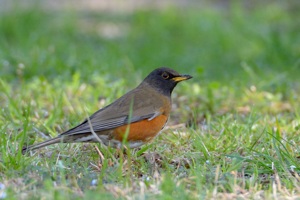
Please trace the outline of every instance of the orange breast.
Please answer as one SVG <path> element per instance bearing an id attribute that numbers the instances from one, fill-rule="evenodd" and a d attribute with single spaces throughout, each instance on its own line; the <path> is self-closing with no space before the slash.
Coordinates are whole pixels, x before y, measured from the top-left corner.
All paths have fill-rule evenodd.
<path id="1" fill-rule="evenodd" d="M 142 141 L 147 142 L 154 138 L 164 126 L 167 121 L 168 117 L 164 115 L 159 115 L 161 116 L 156 117 L 152 120 L 148 121 L 148 119 L 133 123 L 129 125 L 124 125 L 119 127 L 115 129 L 113 133 L 114 139 L 121 141 L 122 141 L 126 134 L 126 130 L 127 132 L 128 130 L 127 141 Z"/>

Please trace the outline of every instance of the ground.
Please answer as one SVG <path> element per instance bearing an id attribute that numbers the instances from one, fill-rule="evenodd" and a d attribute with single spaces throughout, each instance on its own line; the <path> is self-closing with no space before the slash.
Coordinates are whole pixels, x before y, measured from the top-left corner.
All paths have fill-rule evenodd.
<path id="1" fill-rule="evenodd" d="M 256 1 L 252 4 L 242 1 L 220 1 L 211 2 L 182 1 L 150 4 L 143 1 L 139 4 L 132 1 L 124 6 L 97 1 L 73 3 L 62 1 L 60 6 L 54 2 L 47 4 L 22 4 L 0 1 L 2 6 L 0 24 L 0 199 L 116 199 L 293 199 L 300 198 L 299 158 L 300 108 L 299 60 L 300 56 L 299 14 L 297 1 L 260 3 Z M 96 144 L 60 144 L 50 146 L 22 156 L 21 150 L 23 146 L 53 137 L 79 123 L 88 115 L 108 104 L 139 84 L 150 71 L 161 66 L 168 66 L 182 73 L 191 74 L 194 78 L 178 85 L 174 90 L 172 112 L 168 125 L 153 142 L 139 149 L 121 151 Z"/>

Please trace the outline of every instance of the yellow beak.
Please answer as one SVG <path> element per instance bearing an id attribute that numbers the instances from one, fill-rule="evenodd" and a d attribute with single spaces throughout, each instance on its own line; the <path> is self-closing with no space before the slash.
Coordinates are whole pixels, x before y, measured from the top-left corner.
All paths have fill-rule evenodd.
<path id="1" fill-rule="evenodd" d="M 172 79 L 173 81 L 178 82 L 190 79 L 193 77 L 189 75 L 181 75 L 173 78 Z"/>

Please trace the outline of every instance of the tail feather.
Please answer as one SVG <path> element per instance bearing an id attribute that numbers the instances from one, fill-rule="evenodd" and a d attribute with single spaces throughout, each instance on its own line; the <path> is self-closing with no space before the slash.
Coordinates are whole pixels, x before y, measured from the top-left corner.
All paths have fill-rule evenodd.
<path id="1" fill-rule="evenodd" d="M 22 150 L 22 154 L 26 154 L 26 152 L 37 149 L 53 144 L 63 142 L 61 137 L 55 137 L 57 138 L 53 138 L 40 143 L 25 147 Z"/>

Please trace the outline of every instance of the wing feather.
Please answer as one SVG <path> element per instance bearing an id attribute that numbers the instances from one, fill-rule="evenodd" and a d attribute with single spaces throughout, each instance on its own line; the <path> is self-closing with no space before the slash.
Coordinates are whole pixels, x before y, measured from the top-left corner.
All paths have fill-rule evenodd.
<path id="1" fill-rule="evenodd" d="M 108 119 L 110 120 L 103 121 L 100 123 L 92 123 L 93 130 L 96 132 L 104 131 L 107 130 L 111 129 L 124 125 L 131 123 L 137 122 L 145 119 L 149 119 L 153 117 L 156 113 L 152 113 L 147 115 L 141 116 L 135 116 L 130 119 L 128 115 L 126 116 L 121 117 L 113 119 Z M 61 134 L 62 135 L 66 136 L 69 135 L 86 133 L 91 132 L 91 128 L 88 122 L 88 120 L 86 120 L 79 125 Z"/>
<path id="2" fill-rule="evenodd" d="M 142 98 L 148 95 L 149 97 L 149 91 L 143 89 L 142 90 L 138 87 L 117 100 L 113 103 L 101 109 L 90 116 L 90 120 L 94 131 L 97 132 L 113 129 L 117 127 L 131 123 L 137 122 L 146 119 L 151 120 L 160 115 L 158 111 L 162 106 L 160 103 L 154 105 L 153 102 L 157 97 L 154 95 L 152 95 L 148 98 Z M 91 132 L 91 128 L 86 118 L 86 120 L 77 126 L 59 135 L 66 136 L 76 134 L 88 133 Z M 129 114 L 132 109 L 131 116 Z"/>

